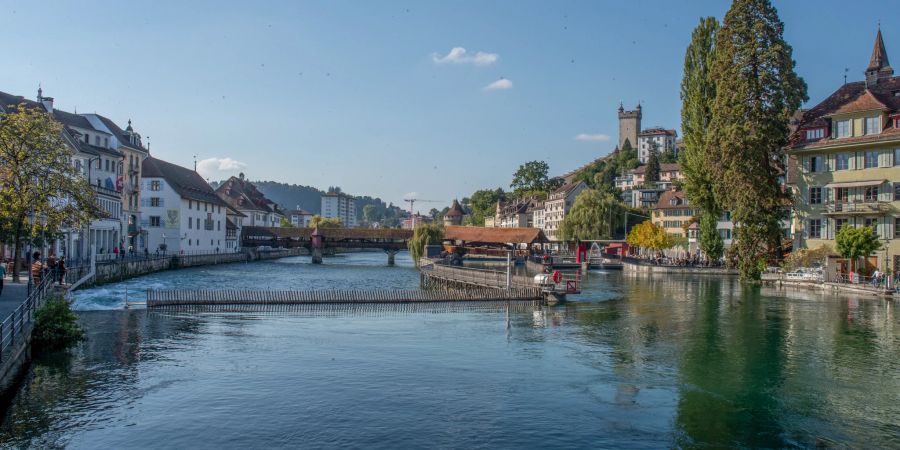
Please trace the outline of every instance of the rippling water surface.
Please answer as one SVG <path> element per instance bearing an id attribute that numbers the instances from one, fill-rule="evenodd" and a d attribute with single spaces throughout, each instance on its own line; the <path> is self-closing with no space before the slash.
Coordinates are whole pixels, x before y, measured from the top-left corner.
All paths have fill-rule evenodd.
<path id="1" fill-rule="evenodd" d="M 81 293 L 77 300 L 89 339 L 72 353 L 36 361 L 0 425 L 0 444 L 11 447 L 132 448 L 265 448 L 294 447 L 391 448 L 422 447 L 541 448 L 780 447 L 847 446 L 865 448 L 892 448 L 900 439 L 900 324 L 891 301 L 742 286 L 730 279 L 632 276 L 590 273 L 583 296 L 564 305 L 546 308 L 497 304 L 479 306 L 301 307 L 252 312 L 165 312 L 116 309 L 122 305 L 125 285 L 136 292 L 143 287 L 251 287 L 264 284 L 273 288 L 416 287 L 419 277 L 408 261 L 386 268 L 384 254 L 347 255 L 313 267 L 303 258 L 167 272 Z"/>

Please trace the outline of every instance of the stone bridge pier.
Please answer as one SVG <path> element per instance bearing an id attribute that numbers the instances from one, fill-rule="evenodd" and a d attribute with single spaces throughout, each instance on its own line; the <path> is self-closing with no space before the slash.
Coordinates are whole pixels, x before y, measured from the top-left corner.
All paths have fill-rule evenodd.
<path id="1" fill-rule="evenodd" d="M 394 266 L 395 264 L 395 255 L 400 251 L 396 249 L 384 249 L 384 251 L 388 256 L 388 260 L 387 262 L 389 266 Z"/>

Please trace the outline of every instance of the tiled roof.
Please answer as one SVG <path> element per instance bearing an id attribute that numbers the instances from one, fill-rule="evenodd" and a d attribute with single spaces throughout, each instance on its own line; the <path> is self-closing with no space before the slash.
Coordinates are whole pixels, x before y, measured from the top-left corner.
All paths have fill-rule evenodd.
<path id="1" fill-rule="evenodd" d="M 680 171 L 680 165 L 677 163 L 664 163 L 660 165 L 660 172 Z M 638 167 L 630 171 L 629 173 L 634 174 L 641 175 L 645 173 L 647 165 L 646 164 Z"/>
<path id="2" fill-rule="evenodd" d="M 676 136 L 677 134 L 676 130 L 672 129 L 667 129 L 659 127 L 653 128 L 646 129 L 640 132 L 638 136 L 650 136 L 659 135 Z"/>
<path id="3" fill-rule="evenodd" d="M 448 211 L 444 216 L 447 217 L 460 217 L 464 215 L 462 208 L 458 201 L 455 198 Z"/>
<path id="4" fill-rule="evenodd" d="M 123 130 L 110 119 L 98 114 L 97 115 L 106 126 L 116 137 L 120 145 L 135 149 L 137 150 L 148 151 L 142 144 L 140 140 L 134 144 L 131 143 L 129 133 Z"/>
<path id="5" fill-rule="evenodd" d="M 462 241 L 469 243 L 496 244 L 505 244 L 512 243 L 516 244 L 523 243 L 531 244 L 532 243 L 547 242 L 547 239 L 542 230 L 538 228 L 492 228 L 460 226 L 446 226 L 444 229 L 444 236 L 445 240 Z"/>
<path id="6" fill-rule="evenodd" d="M 254 184 L 245 179 L 232 176 L 227 180 L 219 185 L 215 191 L 220 198 L 231 206 L 236 209 L 262 211 L 267 213 L 272 212 L 281 213 L 274 204 L 259 191 Z"/>
<path id="7" fill-rule="evenodd" d="M 554 190 L 552 194 L 556 194 L 565 193 L 567 194 L 582 184 L 586 184 L 582 181 L 567 183 Z"/>
<path id="8" fill-rule="evenodd" d="M 870 90 L 867 89 L 858 94 L 858 96 L 848 102 L 843 104 L 832 113 L 829 115 L 857 112 L 862 111 L 887 109 L 886 105 L 876 98 Z"/>
<path id="9" fill-rule="evenodd" d="M 156 177 L 165 179 L 168 184 L 183 198 L 210 203 L 218 206 L 229 207 L 216 194 L 205 180 L 195 171 L 149 156 L 142 162 L 142 176 L 147 179 Z"/>
<path id="10" fill-rule="evenodd" d="M 879 26 L 875 42 L 867 71 L 878 70 L 890 67 L 888 57 L 883 40 L 881 31 Z"/>
<path id="11" fill-rule="evenodd" d="M 668 190 L 662 193 L 659 198 L 654 209 L 678 209 L 692 206 L 686 203 L 686 197 L 684 193 L 685 192 Z M 677 199 L 676 205 L 672 205 L 671 202 L 673 199 Z"/>

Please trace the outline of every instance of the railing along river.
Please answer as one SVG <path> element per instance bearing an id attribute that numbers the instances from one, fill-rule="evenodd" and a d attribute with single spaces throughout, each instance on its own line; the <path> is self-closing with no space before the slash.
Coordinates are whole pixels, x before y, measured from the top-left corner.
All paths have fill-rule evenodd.
<path id="1" fill-rule="evenodd" d="M 27 326 L 33 322 L 35 311 L 44 305 L 53 284 L 53 278 L 46 274 L 38 284 L 34 285 L 31 292 L 21 304 L 8 316 L 0 323 L 0 360 L 3 360 L 3 353 L 18 341 L 26 338 L 25 333 L 30 333 L 30 327 Z"/>

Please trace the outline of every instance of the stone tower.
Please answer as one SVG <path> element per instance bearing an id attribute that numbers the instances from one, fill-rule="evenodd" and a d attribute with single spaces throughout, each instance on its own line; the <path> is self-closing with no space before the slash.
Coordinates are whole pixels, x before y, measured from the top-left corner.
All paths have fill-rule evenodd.
<path id="1" fill-rule="evenodd" d="M 619 127 L 618 148 L 622 148 L 626 139 L 628 139 L 632 148 L 637 148 L 638 144 L 638 134 L 641 129 L 641 121 L 642 115 L 641 106 L 639 103 L 634 111 L 625 111 L 621 102 L 618 109 Z"/>

